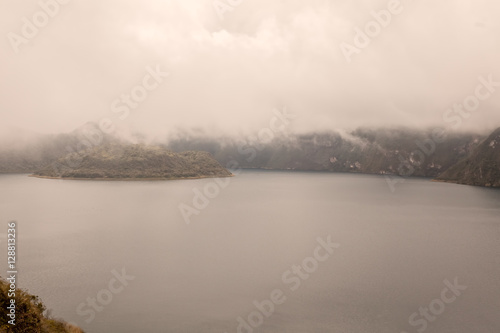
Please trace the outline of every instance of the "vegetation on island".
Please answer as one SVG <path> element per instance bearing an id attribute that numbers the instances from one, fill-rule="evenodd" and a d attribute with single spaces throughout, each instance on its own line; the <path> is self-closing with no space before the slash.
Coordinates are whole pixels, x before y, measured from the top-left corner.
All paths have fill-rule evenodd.
<path id="1" fill-rule="evenodd" d="M 223 177 L 231 176 L 230 172 L 224 168 L 207 152 L 191 151 L 175 153 L 162 147 L 139 144 L 125 144 L 109 143 L 90 148 L 84 151 L 69 154 L 44 168 L 35 172 L 33 176 L 52 178 L 91 179 L 125 180 L 144 179 L 183 179 L 190 178 Z"/>

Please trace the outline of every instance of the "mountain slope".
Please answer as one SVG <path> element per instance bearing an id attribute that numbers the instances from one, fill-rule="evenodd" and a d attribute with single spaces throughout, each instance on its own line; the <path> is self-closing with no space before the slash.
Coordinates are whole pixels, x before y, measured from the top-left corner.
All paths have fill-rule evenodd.
<path id="1" fill-rule="evenodd" d="M 364 128 L 348 133 L 329 132 L 302 134 L 276 135 L 274 139 L 268 142 L 260 142 L 256 139 L 241 142 L 225 138 L 196 137 L 186 136 L 171 139 L 166 147 L 174 151 L 193 150 L 207 150 L 223 165 L 235 159 L 241 168 L 257 168 L 287 170 L 345 172 L 376 174 L 401 174 L 422 177 L 436 177 L 445 170 L 470 154 L 486 136 L 469 133 L 449 133 L 441 141 L 433 140 L 432 130 L 422 130 L 406 128 L 368 129 Z"/>
<path id="2" fill-rule="evenodd" d="M 129 179 L 172 179 L 218 177 L 228 177 L 232 174 L 220 165 L 209 153 L 191 151 L 179 153 L 175 153 L 158 146 L 148 146 L 140 144 L 104 144 L 76 153 L 71 153 L 46 167 L 34 173 L 34 176 L 50 178 L 95 179 Z"/>
<path id="3" fill-rule="evenodd" d="M 20 289 L 16 289 L 15 294 L 16 313 L 15 314 L 15 326 L 11 325 L 8 321 L 13 319 L 7 316 L 7 308 L 11 303 L 10 290 L 9 283 L 0 277 L 0 306 L 3 311 L 0 317 L 0 332 L 12 333 L 21 332 L 57 333 L 84 333 L 81 329 L 65 322 L 46 317 L 43 312 L 47 309 L 37 296 L 32 295 Z"/>
<path id="4" fill-rule="evenodd" d="M 500 128 L 495 131 L 474 150 L 470 156 L 451 167 L 438 177 L 437 180 L 469 185 L 492 187 L 500 187 Z"/>
<path id="5" fill-rule="evenodd" d="M 208 151 L 222 166 L 236 161 L 241 168 L 263 168 L 268 169 L 365 173 L 372 174 L 398 174 L 408 176 L 435 177 L 469 155 L 487 135 L 468 133 L 450 133 L 441 141 L 433 141 L 432 129 L 390 128 L 361 128 L 351 132 L 330 131 L 304 134 L 277 132 L 271 140 L 261 140 L 256 136 L 246 138 L 221 136 L 217 137 L 209 136 L 202 133 L 173 133 L 168 142 L 161 141 L 156 143 L 174 152 L 193 151 Z M 120 145 L 129 142 L 145 142 L 137 133 L 128 136 L 118 133 L 104 134 L 95 123 L 88 123 L 72 132 L 64 134 L 40 136 L 35 142 L 23 142 L 14 140 L 18 145 L 0 144 L 0 173 L 31 173 L 52 166 L 59 170 L 52 171 L 58 174 L 63 170 L 74 169 L 79 166 L 79 161 L 85 148 L 110 144 Z M 68 152 L 79 153 L 68 157 Z"/>

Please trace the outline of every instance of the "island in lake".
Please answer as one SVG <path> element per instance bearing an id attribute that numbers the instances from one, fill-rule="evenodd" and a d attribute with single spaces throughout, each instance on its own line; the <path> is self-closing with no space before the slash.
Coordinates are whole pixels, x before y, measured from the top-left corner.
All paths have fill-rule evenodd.
<path id="1" fill-rule="evenodd" d="M 176 153 L 159 146 L 152 146 L 141 144 L 123 144 L 109 143 L 90 148 L 80 152 L 71 153 L 61 158 L 42 169 L 35 172 L 32 176 L 43 178 L 66 179 L 120 180 L 161 180 L 207 178 L 212 177 L 228 177 L 232 176 L 231 172 L 224 168 L 208 152 L 191 151 Z"/>

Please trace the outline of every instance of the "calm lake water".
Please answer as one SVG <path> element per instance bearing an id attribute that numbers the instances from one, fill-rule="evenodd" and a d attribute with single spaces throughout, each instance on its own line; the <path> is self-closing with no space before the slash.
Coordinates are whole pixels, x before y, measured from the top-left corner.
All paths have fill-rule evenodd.
<path id="1" fill-rule="evenodd" d="M 47 180 L 18 175 L 0 175 L 0 233 L 4 249 L 8 220 L 18 221 L 18 285 L 41 297 L 54 316 L 76 323 L 89 333 L 212 332 L 285 332 L 392 333 L 411 332 L 500 333 L 500 191 L 488 189 L 432 182 L 425 179 L 408 179 L 392 193 L 384 177 L 363 175 L 260 171 L 244 171 L 217 194 L 214 179 L 149 182 L 108 182 Z M 179 209 L 181 203 L 193 206 L 194 189 L 214 191 L 207 207 L 199 210 L 188 226 Z M 341 246 L 326 251 L 318 242 L 319 237 L 326 243 L 328 236 Z M 1 251 L 1 275 L 6 276 L 6 249 Z M 116 279 L 123 270 L 127 273 L 123 283 Z M 97 312 L 87 301 L 97 298 Z M 253 301 L 263 303 L 264 310 L 259 311 Z M 453 292 L 447 285 L 459 284 Z M 270 301 L 272 291 L 277 304 Z M 430 307 L 426 315 L 418 312 Z"/>

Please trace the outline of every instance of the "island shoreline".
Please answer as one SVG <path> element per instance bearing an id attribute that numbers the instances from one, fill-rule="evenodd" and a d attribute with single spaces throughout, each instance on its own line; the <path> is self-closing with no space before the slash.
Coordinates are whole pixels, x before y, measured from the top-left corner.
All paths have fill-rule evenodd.
<path id="1" fill-rule="evenodd" d="M 162 178 L 88 178 L 66 177 L 58 177 L 44 176 L 32 174 L 29 174 L 28 177 L 38 178 L 42 179 L 65 180 L 89 181 L 163 181 L 186 180 L 191 180 L 211 178 L 228 178 L 236 176 L 233 174 L 225 176 L 208 176 L 184 177 Z"/>

